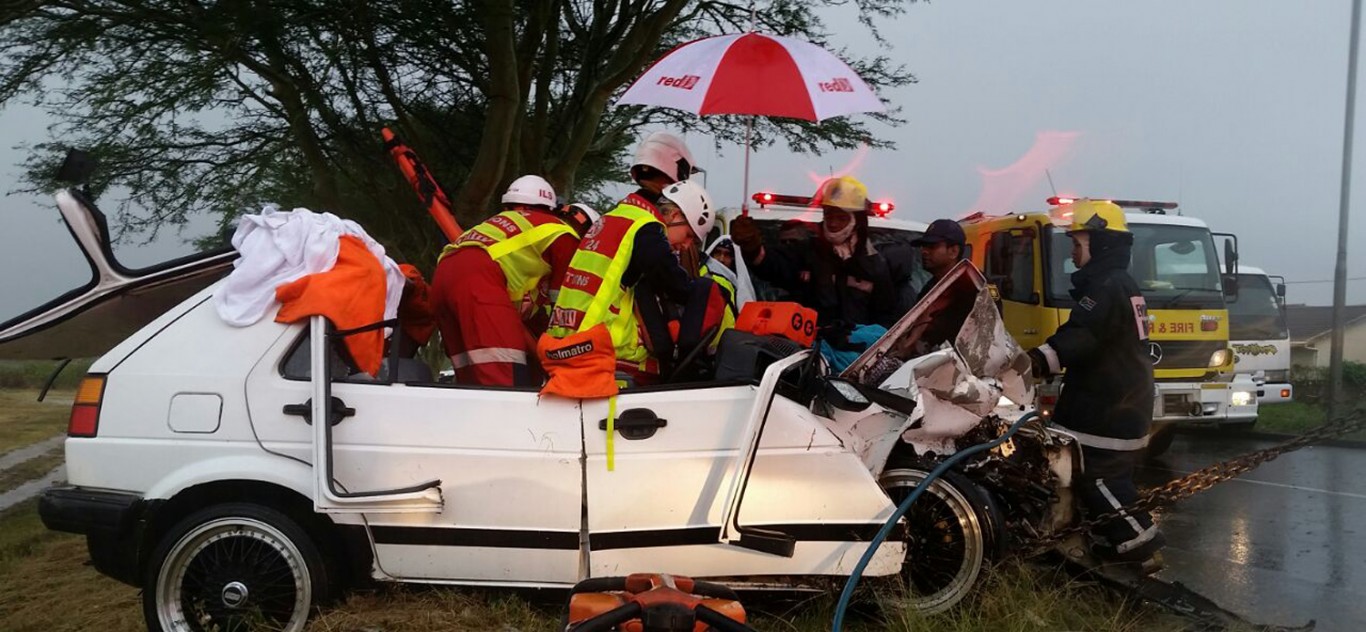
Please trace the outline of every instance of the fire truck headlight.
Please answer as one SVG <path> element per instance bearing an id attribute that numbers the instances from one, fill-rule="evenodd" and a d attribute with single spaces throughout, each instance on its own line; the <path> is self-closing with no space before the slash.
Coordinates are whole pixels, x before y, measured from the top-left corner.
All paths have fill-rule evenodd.
<path id="1" fill-rule="evenodd" d="M 1229 358 L 1229 352 L 1228 348 L 1222 348 L 1213 352 L 1209 360 L 1209 367 L 1214 368 L 1220 367 L 1226 364 Z"/>
<path id="2" fill-rule="evenodd" d="M 1230 396 L 1230 405 L 1239 407 L 1251 405 L 1255 400 L 1254 394 L 1248 391 L 1233 391 Z"/>

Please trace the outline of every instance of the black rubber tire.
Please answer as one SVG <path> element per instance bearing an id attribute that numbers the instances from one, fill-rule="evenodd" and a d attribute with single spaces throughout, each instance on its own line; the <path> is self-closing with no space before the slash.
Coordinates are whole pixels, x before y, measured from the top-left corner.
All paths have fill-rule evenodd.
<path id="1" fill-rule="evenodd" d="M 911 531 L 903 577 L 912 595 L 908 605 L 925 613 L 937 613 L 953 608 L 973 590 L 990 562 L 1000 556 L 1006 542 L 1003 515 L 990 493 L 958 472 L 948 471 L 932 483 L 907 513 L 906 518 Z M 901 467 L 890 465 L 883 472 L 879 481 L 894 501 L 899 503 L 929 471 L 918 467 Z M 928 545 L 950 550 L 935 552 L 934 557 L 961 555 L 957 568 L 928 568 L 917 571 L 917 564 L 924 564 L 921 553 Z M 958 519 L 957 526 L 943 520 L 945 509 Z M 940 529 L 944 536 L 930 537 L 933 529 Z M 961 543 L 961 552 L 956 544 L 950 544 L 950 539 Z"/>
<path id="2" fill-rule="evenodd" d="M 256 504 L 235 502 L 210 506 L 192 513 L 167 531 L 158 541 L 143 576 L 142 604 L 147 628 L 155 632 L 207 631 L 236 632 L 260 629 L 291 631 L 302 630 L 315 604 L 329 600 L 336 575 L 313 536 L 294 519 L 277 509 Z M 200 582 L 198 599 L 186 596 L 187 583 Z M 240 595 L 247 607 L 227 605 L 227 601 Z M 177 595 L 182 599 L 173 605 L 167 595 Z M 255 625 L 265 617 L 271 625 Z"/>
<path id="3" fill-rule="evenodd" d="M 1164 424 L 1160 426 L 1155 426 L 1149 438 L 1147 446 L 1144 453 L 1145 459 L 1154 459 L 1160 456 L 1169 450 L 1173 442 L 1176 435 L 1176 426 L 1173 424 Z"/>

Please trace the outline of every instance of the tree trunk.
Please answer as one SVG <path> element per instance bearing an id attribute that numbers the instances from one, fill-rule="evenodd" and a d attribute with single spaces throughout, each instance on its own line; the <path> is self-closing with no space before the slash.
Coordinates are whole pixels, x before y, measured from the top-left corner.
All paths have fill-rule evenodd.
<path id="1" fill-rule="evenodd" d="M 625 35 L 607 67 L 604 77 L 589 90 L 585 101 L 579 108 L 581 115 L 569 132 L 569 139 L 559 160 L 549 174 L 551 181 L 572 190 L 574 175 L 597 134 L 599 125 L 613 92 L 641 71 L 652 55 L 654 47 L 667 27 L 687 4 L 687 0 L 670 0 L 652 15 L 642 17 Z"/>
<path id="2" fill-rule="evenodd" d="M 482 0 L 481 5 L 485 8 L 482 13 L 487 42 L 490 72 L 485 123 L 478 152 L 467 179 L 453 202 L 458 219 L 462 225 L 470 226 L 488 216 L 491 199 L 503 177 L 514 129 L 521 112 L 514 20 L 515 11 L 511 0 Z"/>

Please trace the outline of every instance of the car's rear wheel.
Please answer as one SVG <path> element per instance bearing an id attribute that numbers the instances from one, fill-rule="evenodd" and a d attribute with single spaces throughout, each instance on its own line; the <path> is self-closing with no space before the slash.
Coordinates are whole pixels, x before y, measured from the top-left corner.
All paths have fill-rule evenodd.
<path id="1" fill-rule="evenodd" d="M 268 507 L 246 503 L 230 503 L 208 507 L 185 518 L 162 536 L 146 571 L 143 590 L 144 615 L 150 631 L 232 632 L 264 630 L 292 632 L 304 629 L 312 604 L 326 598 L 330 575 L 319 548 L 304 528 L 286 514 Z"/>
<path id="2" fill-rule="evenodd" d="M 910 606 L 925 613 L 936 613 L 952 608 L 970 593 L 982 575 L 987 560 L 994 556 L 1000 540 L 1000 514 L 986 492 L 966 478 L 953 472 L 947 472 L 930 484 L 904 516 L 908 529 L 907 555 L 902 574 L 908 589 Z M 896 468 L 883 471 L 880 482 L 893 501 L 899 504 L 928 476 L 926 471 L 914 468 Z"/>

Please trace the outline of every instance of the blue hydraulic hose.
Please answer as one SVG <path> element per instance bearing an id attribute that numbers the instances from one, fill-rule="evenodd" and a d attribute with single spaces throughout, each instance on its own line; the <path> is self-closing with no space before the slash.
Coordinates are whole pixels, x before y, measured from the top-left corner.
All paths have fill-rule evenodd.
<path id="1" fill-rule="evenodd" d="M 897 523 L 928 486 L 946 471 L 968 456 L 996 447 L 1011 438 L 1024 422 L 1037 416 L 1037 411 L 1030 411 L 1019 418 L 998 438 L 957 452 L 942 462 L 927 475 L 900 504 L 872 540 L 845 584 L 835 611 L 831 632 L 841 632 L 845 613 L 855 588 L 872 557 Z"/>

